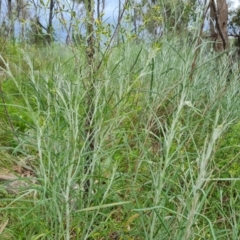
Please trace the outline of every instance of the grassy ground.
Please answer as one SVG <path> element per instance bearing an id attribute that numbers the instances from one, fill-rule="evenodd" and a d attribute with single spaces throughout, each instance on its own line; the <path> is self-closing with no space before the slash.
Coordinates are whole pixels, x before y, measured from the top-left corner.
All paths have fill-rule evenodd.
<path id="1" fill-rule="evenodd" d="M 89 69 L 82 50 L 69 48 L 57 45 L 40 49 L 17 47 L 11 56 L 4 54 L 1 65 L 6 74 L 1 83 L 9 116 L 14 127 L 13 131 L 1 102 L 1 150 L 11 158 L 1 157 L 1 166 L 16 172 L 24 184 L 18 184 L 18 190 L 12 193 L 5 180 L 1 182 L 0 216 L 1 222 L 0 230 L 2 239 L 174 239 L 238 239 L 240 226 L 239 211 L 239 127 L 239 72 L 237 63 L 231 66 L 233 70 L 229 76 L 229 62 L 227 54 L 215 55 L 209 53 L 209 44 L 202 43 L 192 80 L 190 76 L 195 50 L 187 41 L 173 38 L 163 39 L 161 49 L 155 49 L 150 46 L 129 42 L 113 48 L 111 53 L 100 69 L 94 73 L 94 94 L 91 99 L 93 112 L 90 125 L 94 136 L 94 151 L 90 150 L 88 133 L 86 123 L 88 117 L 89 99 Z"/>

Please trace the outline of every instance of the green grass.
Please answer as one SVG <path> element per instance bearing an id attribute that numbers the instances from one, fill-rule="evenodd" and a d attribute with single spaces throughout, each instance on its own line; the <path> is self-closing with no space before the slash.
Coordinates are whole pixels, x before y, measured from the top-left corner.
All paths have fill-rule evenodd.
<path id="1" fill-rule="evenodd" d="M 7 77 L 2 83 L 7 109 L 16 131 L 18 138 L 13 134 L 8 138 L 1 137 L 1 148 L 15 155 L 34 172 L 34 180 L 26 180 L 28 185 L 16 195 L 2 193 L 0 218 L 2 223 L 9 219 L 1 237 L 5 239 L 174 239 L 238 239 L 240 224 L 238 213 L 239 192 L 238 139 L 240 99 L 237 90 L 240 86 L 237 65 L 232 66 L 233 73 L 228 83 L 227 78 L 229 69 L 227 55 L 208 55 L 209 43 L 202 43 L 193 79 L 189 78 L 194 56 L 195 49 L 179 38 L 163 39 L 160 51 L 145 45 L 128 42 L 113 48 L 108 58 L 94 75 L 94 87 L 91 102 L 93 111 L 90 126 L 94 134 L 94 150 L 89 147 L 90 137 L 86 128 L 89 106 L 89 68 L 81 50 L 56 45 L 51 48 L 19 50 L 23 56 L 20 64 L 9 63 L 9 68 L 4 65 Z M 2 124 L 9 125 L 6 119 Z M 4 116 L 1 103 L 1 114 Z"/>

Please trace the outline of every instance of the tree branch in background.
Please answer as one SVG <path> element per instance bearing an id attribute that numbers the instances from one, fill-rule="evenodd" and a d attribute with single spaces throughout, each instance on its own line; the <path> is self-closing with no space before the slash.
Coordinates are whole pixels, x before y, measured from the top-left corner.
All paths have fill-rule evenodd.
<path id="1" fill-rule="evenodd" d="M 123 9 L 119 17 L 118 18 L 118 22 L 113 33 L 107 46 L 104 53 L 102 58 L 97 67 L 96 70 L 99 70 L 104 60 L 104 59 L 108 52 L 113 42 L 113 41 L 115 38 L 121 25 L 121 22 L 128 5 L 130 4 L 130 0 L 126 0 L 125 4 L 124 5 Z"/>
<path id="2" fill-rule="evenodd" d="M 206 8 L 206 9 L 202 18 L 202 22 L 200 28 L 199 36 L 197 38 L 197 42 L 195 50 L 194 58 L 192 64 L 190 74 L 190 80 L 191 82 L 193 78 L 193 74 L 195 70 L 196 66 L 196 61 L 199 54 L 200 48 L 201 47 L 199 47 L 202 41 L 202 37 L 204 25 L 204 21 L 206 17 L 208 10 L 210 6 L 210 3 L 209 3 Z"/>

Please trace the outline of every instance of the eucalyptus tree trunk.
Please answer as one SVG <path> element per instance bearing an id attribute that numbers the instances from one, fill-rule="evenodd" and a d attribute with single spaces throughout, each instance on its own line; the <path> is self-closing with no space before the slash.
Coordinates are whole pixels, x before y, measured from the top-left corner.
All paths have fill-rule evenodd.
<path id="1" fill-rule="evenodd" d="M 49 13 L 48 25 L 47 30 L 47 39 L 48 43 L 51 43 L 53 40 L 53 28 L 52 24 L 53 16 L 54 4 L 54 0 L 50 0 Z"/>
<path id="2" fill-rule="evenodd" d="M 100 0 L 97 0 L 97 18 L 100 19 Z"/>
<path id="3" fill-rule="evenodd" d="M 214 47 L 215 51 L 222 51 L 228 48 L 228 31 L 227 27 L 228 19 L 228 6 L 226 2 L 226 0 L 211 0 L 210 3 L 210 15 L 211 19 L 210 24 L 210 33 L 212 38 L 214 42 Z"/>
<path id="4" fill-rule="evenodd" d="M 105 8 L 105 0 L 97 0 L 97 18 L 98 20 L 102 20 L 102 14 Z M 102 7 L 100 10 L 101 2 L 102 3 Z"/>
<path id="5" fill-rule="evenodd" d="M 117 43 L 118 45 L 120 42 L 120 29 L 121 25 L 120 27 L 121 21 L 121 0 L 118 0 L 118 22 L 119 26 L 118 30 Z"/>
<path id="6" fill-rule="evenodd" d="M 2 11 L 2 0 L 0 0 L 0 14 Z"/>
<path id="7" fill-rule="evenodd" d="M 14 26 L 13 11 L 13 5 L 12 0 L 8 0 L 7 2 L 8 14 L 9 25 L 8 30 L 8 38 L 14 37 Z"/>
<path id="8" fill-rule="evenodd" d="M 22 41 L 24 41 L 26 32 L 26 26 L 25 22 L 30 18 L 31 14 L 27 7 L 28 7 L 28 1 L 26 0 L 17 0 L 16 3 L 16 12 L 17 18 L 21 25 L 20 34 L 21 32 L 20 38 L 21 36 Z"/>

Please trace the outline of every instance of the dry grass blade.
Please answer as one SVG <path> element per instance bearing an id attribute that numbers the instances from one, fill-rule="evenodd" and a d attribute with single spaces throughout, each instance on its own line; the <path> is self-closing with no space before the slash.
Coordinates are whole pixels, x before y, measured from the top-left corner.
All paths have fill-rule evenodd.
<path id="1" fill-rule="evenodd" d="M 4 224 L 1 224 L 0 227 L 0 234 L 3 233 L 3 232 L 6 227 L 8 223 L 9 219 L 7 219 Z"/>
<path id="2" fill-rule="evenodd" d="M 0 174 L 0 181 L 5 181 L 16 180 L 19 178 L 15 176 L 16 175 L 10 174 Z"/>

